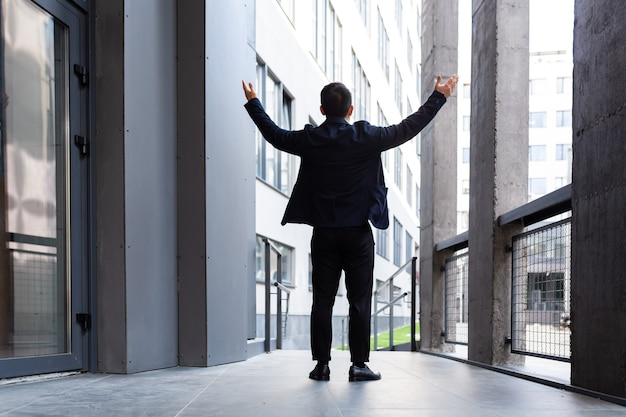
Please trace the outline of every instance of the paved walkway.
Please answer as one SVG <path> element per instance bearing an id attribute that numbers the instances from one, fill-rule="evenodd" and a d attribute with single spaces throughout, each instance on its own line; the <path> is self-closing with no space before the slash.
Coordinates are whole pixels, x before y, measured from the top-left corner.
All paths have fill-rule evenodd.
<path id="1" fill-rule="evenodd" d="M 278 351 L 254 357 L 243 362 L 207 368 L 173 368 L 127 375 L 82 374 L 45 379 L 38 377 L 19 382 L 0 381 L 0 416 L 79 416 L 83 417 L 114 416 L 162 416 L 303 417 L 315 416 L 336 417 L 394 417 L 417 416 L 440 417 L 460 416 L 465 417 L 609 417 L 626 416 L 626 407 L 448 359 L 422 353 L 400 352 L 372 352 L 370 367 L 382 373 L 382 381 L 348 383 L 349 356 L 347 352 L 333 352 L 330 382 L 311 381 L 306 377 L 314 365 L 307 351 Z"/>

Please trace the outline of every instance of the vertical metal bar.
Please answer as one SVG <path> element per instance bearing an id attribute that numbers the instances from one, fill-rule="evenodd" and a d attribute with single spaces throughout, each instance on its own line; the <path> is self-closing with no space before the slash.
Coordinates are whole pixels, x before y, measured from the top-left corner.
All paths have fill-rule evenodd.
<path id="1" fill-rule="evenodd" d="M 269 240 L 267 238 L 263 239 L 265 245 L 265 339 L 264 344 L 266 353 L 270 352 L 270 320 L 271 316 L 270 301 L 270 286 L 271 288 L 270 279 L 271 272 L 270 257 L 270 245 Z"/>
<path id="2" fill-rule="evenodd" d="M 389 299 L 388 303 L 390 312 L 389 313 L 389 326 L 388 324 L 389 332 L 389 349 L 394 350 L 393 336 L 394 324 L 393 326 L 394 316 L 394 280 L 393 275 L 389 281 Z"/>
<path id="3" fill-rule="evenodd" d="M 412 353 L 417 351 L 416 334 L 417 308 L 416 303 L 417 297 L 416 292 L 417 286 L 417 282 L 416 257 L 413 257 L 411 264 L 411 333 L 411 340 L 410 344 Z"/>
<path id="4" fill-rule="evenodd" d="M 276 298 L 277 298 L 276 305 L 277 305 L 276 312 L 276 349 L 282 349 L 282 290 L 277 285 Z M 282 254 L 277 253 L 277 276 L 276 280 L 278 283 L 282 283 Z"/>
<path id="5" fill-rule="evenodd" d="M 378 301 L 377 303 L 378 295 L 378 290 L 377 290 L 374 295 L 374 313 L 373 317 L 374 337 L 374 350 L 377 350 L 378 346 L 378 325 L 377 321 L 378 313 Z"/>

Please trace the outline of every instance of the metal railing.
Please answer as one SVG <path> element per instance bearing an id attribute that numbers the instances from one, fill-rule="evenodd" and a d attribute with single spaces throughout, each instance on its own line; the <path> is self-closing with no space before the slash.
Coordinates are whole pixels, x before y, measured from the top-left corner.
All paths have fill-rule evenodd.
<path id="1" fill-rule="evenodd" d="M 374 312 L 372 313 L 374 340 L 374 350 L 378 349 L 378 316 L 382 313 L 388 310 L 389 347 L 390 351 L 395 349 L 394 340 L 394 307 L 397 302 L 411 294 L 411 343 L 411 351 L 416 351 L 417 347 L 415 339 L 417 314 L 416 305 L 416 262 L 417 258 L 413 257 L 403 265 L 395 272 L 382 284 L 374 291 Z M 411 282 L 411 291 L 406 291 L 396 294 L 394 290 L 394 278 L 407 270 L 410 266 Z M 383 301 L 378 298 L 381 294 L 386 295 L 387 299 Z M 382 307 L 378 308 L 380 303 Z"/>
<path id="2" fill-rule="evenodd" d="M 564 361 L 570 361 L 570 295 L 571 219 L 567 218 L 513 237 L 511 247 L 512 256 L 511 327 L 511 352 Z M 445 342 L 467 345 L 469 338 L 467 304 L 467 287 L 469 276 L 469 233 L 465 232 L 435 245 L 435 251 L 454 250 L 454 255 L 445 260 Z M 528 227 L 571 211 L 571 184 L 553 192 L 498 217 L 498 225 L 519 224 Z"/>
<path id="3" fill-rule="evenodd" d="M 282 293 L 286 293 L 286 310 L 288 313 L 289 296 L 290 290 L 282 284 L 282 255 L 278 247 L 271 242 L 267 237 L 263 239 L 265 247 L 265 323 L 264 321 L 265 329 L 264 348 L 266 353 L 271 352 L 271 288 L 276 287 L 276 349 L 282 349 L 282 340 L 283 336 L 286 332 L 286 313 L 284 319 L 284 325 L 283 327 L 282 297 Z M 271 257 L 272 251 L 276 256 L 276 281 L 271 282 Z"/>

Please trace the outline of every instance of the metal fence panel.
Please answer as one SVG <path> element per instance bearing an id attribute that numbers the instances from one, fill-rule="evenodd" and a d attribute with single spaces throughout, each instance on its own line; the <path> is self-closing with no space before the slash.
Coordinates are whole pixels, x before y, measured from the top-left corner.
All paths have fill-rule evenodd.
<path id="1" fill-rule="evenodd" d="M 468 341 L 468 271 L 469 253 L 466 249 L 445 260 L 445 342 L 449 343 L 467 345 Z"/>
<path id="2" fill-rule="evenodd" d="M 571 218 L 570 218 L 513 237 L 512 284 L 512 352 L 566 361 L 570 359 L 570 310 L 571 254 Z"/>

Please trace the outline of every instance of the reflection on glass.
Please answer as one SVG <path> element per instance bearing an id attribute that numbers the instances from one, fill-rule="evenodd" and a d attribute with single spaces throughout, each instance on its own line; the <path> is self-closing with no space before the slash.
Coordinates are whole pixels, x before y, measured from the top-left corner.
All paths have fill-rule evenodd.
<path id="1" fill-rule="evenodd" d="M 28 0 L 3 0 L 0 9 L 0 94 L 2 98 L 0 109 L 0 236 L 5 243 L 0 246 L 0 358 L 45 355 L 69 352 L 67 250 L 68 223 L 66 210 L 68 169 L 67 146 L 67 86 L 66 29 L 48 14 Z"/>

